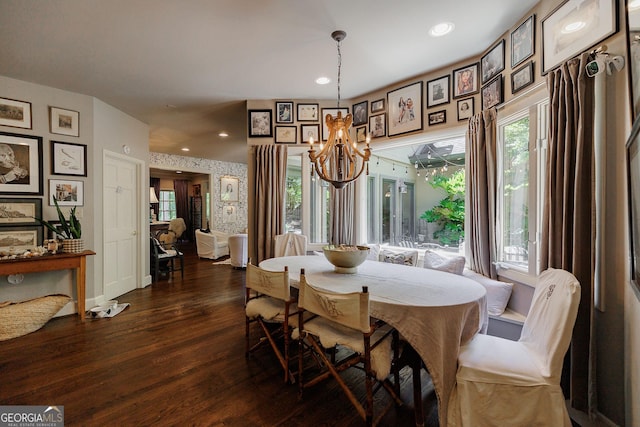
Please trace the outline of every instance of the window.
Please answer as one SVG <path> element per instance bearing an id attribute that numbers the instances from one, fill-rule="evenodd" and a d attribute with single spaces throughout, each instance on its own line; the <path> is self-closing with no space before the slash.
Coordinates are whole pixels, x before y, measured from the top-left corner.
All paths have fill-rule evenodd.
<path id="1" fill-rule="evenodd" d="M 503 267 L 511 267 L 533 275 L 538 273 L 537 251 L 536 251 L 541 223 L 541 217 L 545 154 L 544 123 L 549 102 L 545 101 L 532 107 L 507 117 L 498 123 L 498 206 L 496 230 L 498 253 L 498 260 Z"/>
<path id="2" fill-rule="evenodd" d="M 310 198 L 311 202 L 310 221 L 310 232 L 309 241 L 312 243 L 329 243 L 329 213 L 330 199 L 329 184 L 322 180 L 316 177 L 311 180 L 310 187 Z"/>
<path id="3" fill-rule="evenodd" d="M 293 161 L 292 162 L 291 155 L 288 160 L 286 183 L 285 218 L 285 231 L 292 232 L 301 233 L 302 221 L 302 178 L 300 165 Z M 300 156 L 295 156 L 299 159 Z"/>
<path id="4" fill-rule="evenodd" d="M 176 218 L 176 210 L 175 195 L 174 191 L 160 190 L 159 207 L 159 213 L 158 217 L 160 221 L 169 221 Z"/>

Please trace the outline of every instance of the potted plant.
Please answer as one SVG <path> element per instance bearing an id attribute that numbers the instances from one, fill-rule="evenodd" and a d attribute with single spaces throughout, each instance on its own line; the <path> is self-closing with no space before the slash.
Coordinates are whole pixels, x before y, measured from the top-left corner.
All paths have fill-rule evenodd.
<path id="1" fill-rule="evenodd" d="M 72 207 L 69 214 L 69 219 L 66 218 L 61 210 L 57 200 L 55 196 L 53 196 L 54 203 L 57 211 L 60 224 L 53 224 L 40 218 L 35 218 L 37 221 L 54 233 L 54 236 L 60 236 L 63 240 L 63 252 L 78 253 L 83 251 L 83 245 L 81 225 L 76 215 L 76 206 Z"/>

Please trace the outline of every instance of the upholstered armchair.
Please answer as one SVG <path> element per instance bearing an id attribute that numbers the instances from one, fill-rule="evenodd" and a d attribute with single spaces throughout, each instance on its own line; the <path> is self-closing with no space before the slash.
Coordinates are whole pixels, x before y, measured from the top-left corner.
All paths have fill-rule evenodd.
<path id="1" fill-rule="evenodd" d="M 208 232 L 204 232 L 199 229 L 195 231 L 197 253 L 200 258 L 217 259 L 223 256 L 229 255 L 228 234 L 220 231 L 212 230 Z"/>

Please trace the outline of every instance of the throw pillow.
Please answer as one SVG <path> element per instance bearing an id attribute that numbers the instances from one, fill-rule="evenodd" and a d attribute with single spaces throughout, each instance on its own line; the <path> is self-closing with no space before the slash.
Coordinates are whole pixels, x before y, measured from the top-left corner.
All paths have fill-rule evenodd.
<path id="1" fill-rule="evenodd" d="M 368 254 L 366 259 L 369 260 L 379 261 L 380 248 L 380 244 L 369 244 L 371 245 L 367 245 L 370 249 L 369 254 Z"/>
<path id="2" fill-rule="evenodd" d="M 417 265 L 418 254 L 417 250 L 410 251 L 406 251 L 398 252 L 400 251 L 380 250 L 379 260 L 383 262 L 413 266 Z"/>
<path id="3" fill-rule="evenodd" d="M 462 275 L 465 263 L 465 258 L 462 256 L 444 257 L 435 252 L 427 249 L 424 256 L 424 268 L 426 268 Z"/>
<path id="4" fill-rule="evenodd" d="M 491 315 L 498 316 L 502 315 L 505 310 L 511 295 L 512 294 L 513 284 L 511 283 L 494 280 L 468 269 L 465 269 L 463 275 L 468 278 L 474 280 L 484 286 L 487 291 L 487 303 L 488 313 Z"/>

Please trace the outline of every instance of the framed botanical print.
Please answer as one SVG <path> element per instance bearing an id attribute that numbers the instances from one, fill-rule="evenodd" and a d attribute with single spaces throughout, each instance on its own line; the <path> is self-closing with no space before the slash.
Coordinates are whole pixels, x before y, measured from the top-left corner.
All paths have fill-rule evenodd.
<path id="1" fill-rule="evenodd" d="M 423 129 L 423 124 L 422 119 L 423 115 L 422 108 L 423 81 L 420 81 L 389 92 L 387 94 L 387 99 L 389 119 L 389 127 L 387 133 L 388 137 Z"/>
<path id="2" fill-rule="evenodd" d="M 297 144 L 297 130 L 296 126 L 275 126 L 275 143 L 293 144 Z"/>
<path id="3" fill-rule="evenodd" d="M 65 142 L 51 141 L 51 150 L 52 172 L 53 175 L 68 175 L 87 176 L 86 163 L 87 165 L 87 146 L 82 144 L 77 144 Z"/>
<path id="4" fill-rule="evenodd" d="M 514 68 L 530 57 L 535 53 L 535 15 L 531 15 L 515 30 L 511 34 L 511 67 Z"/>
<path id="5" fill-rule="evenodd" d="M 322 108 L 322 115 L 321 119 L 322 123 L 322 138 L 325 142 L 328 138 L 329 134 L 329 130 L 326 124 L 325 118 L 327 114 L 331 114 L 335 119 L 340 111 L 344 119 L 349 112 L 349 108 Z"/>
<path id="6" fill-rule="evenodd" d="M 272 137 L 272 110 L 268 109 L 269 110 L 249 110 L 248 115 L 249 137 Z"/>
<path id="7" fill-rule="evenodd" d="M 0 132 L 0 194 L 19 194 L 42 195 L 43 169 L 42 138 L 37 136 L 15 134 Z"/>
<path id="8" fill-rule="evenodd" d="M 276 102 L 276 123 L 293 123 L 293 102 Z"/>
<path id="9" fill-rule="evenodd" d="M 505 42 L 503 38 L 502 40 L 489 50 L 490 51 L 481 58 L 482 81 L 482 85 L 487 82 L 499 73 L 505 69 Z"/>
<path id="10" fill-rule="evenodd" d="M 28 129 L 32 129 L 31 108 L 31 103 L 27 102 L 4 98 L 0 98 L 0 126 L 6 126 L 15 127 Z"/>
<path id="11" fill-rule="evenodd" d="M 454 89 L 453 98 L 458 98 L 477 93 L 479 91 L 478 76 L 478 63 L 474 63 L 453 71 L 453 81 Z"/>
<path id="12" fill-rule="evenodd" d="M 55 107 L 50 107 L 50 132 L 54 134 L 58 134 L 79 137 L 79 112 Z"/>
<path id="13" fill-rule="evenodd" d="M 309 143 L 311 137 L 315 143 L 319 141 L 319 124 L 300 124 L 301 132 L 301 137 L 302 143 Z"/>
<path id="14" fill-rule="evenodd" d="M 450 77 L 451 76 L 447 75 L 427 82 L 427 109 L 438 105 L 445 104 L 450 102 L 449 96 L 450 92 Z"/>
<path id="15" fill-rule="evenodd" d="M 49 179 L 49 205 L 51 206 L 55 205 L 53 198 L 55 196 L 59 206 L 80 206 L 84 205 L 84 181 Z"/>

